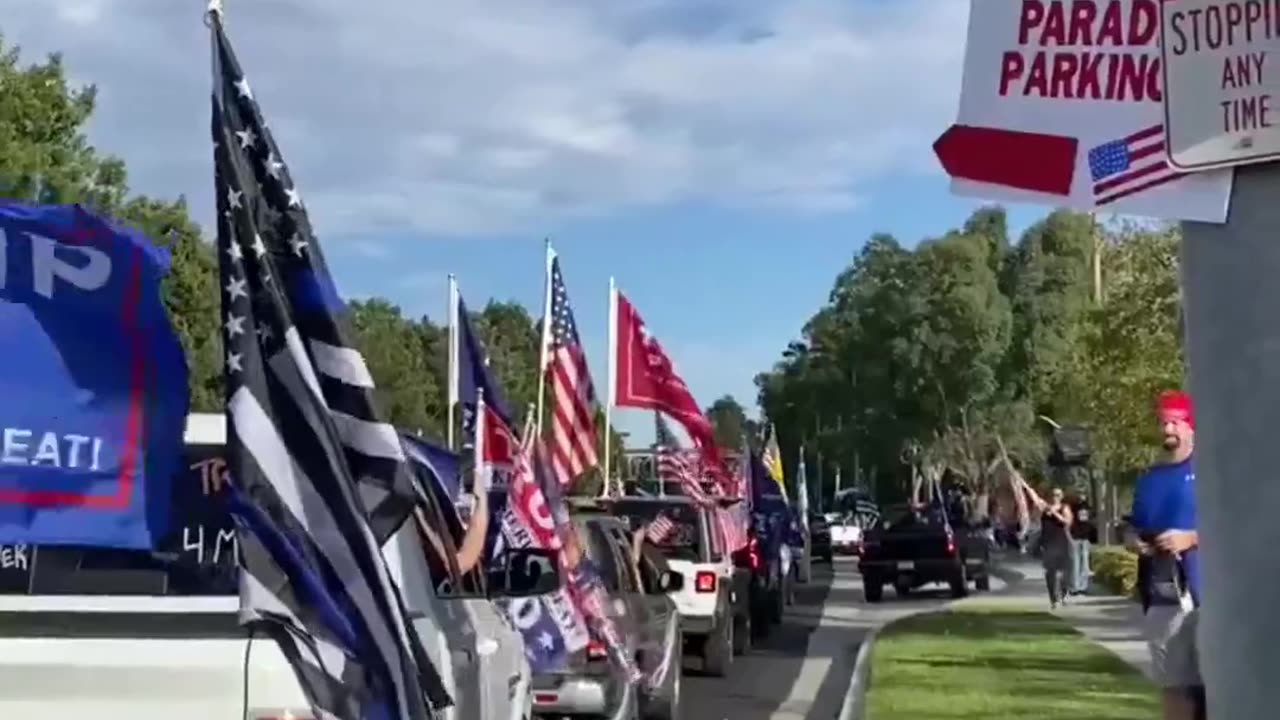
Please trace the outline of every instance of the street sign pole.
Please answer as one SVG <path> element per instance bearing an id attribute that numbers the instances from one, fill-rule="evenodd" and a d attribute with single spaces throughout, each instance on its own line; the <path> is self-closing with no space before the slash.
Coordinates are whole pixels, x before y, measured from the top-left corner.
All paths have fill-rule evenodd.
<path id="1" fill-rule="evenodd" d="M 1227 224 L 1183 223 L 1182 272 L 1190 387 L 1197 411 L 1196 485 L 1205 599 L 1198 628 L 1201 668 L 1208 694 L 1209 716 L 1215 720 L 1250 720 L 1275 716 L 1280 704 L 1280 684 L 1264 669 L 1280 664 L 1280 577 L 1275 549 L 1280 542 L 1280 446 L 1275 437 L 1280 428 L 1280 223 L 1280 166 L 1273 164 L 1238 168 Z"/>

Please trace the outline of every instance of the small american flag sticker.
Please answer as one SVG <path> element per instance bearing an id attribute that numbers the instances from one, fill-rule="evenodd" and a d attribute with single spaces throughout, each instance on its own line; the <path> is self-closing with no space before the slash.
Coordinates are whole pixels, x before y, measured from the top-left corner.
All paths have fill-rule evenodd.
<path id="1" fill-rule="evenodd" d="M 1166 139 L 1164 125 L 1158 124 L 1141 130 L 1126 137 L 1104 143 L 1088 150 L 1088 162 L 1093 184 L 1093 194 L 1096 206 L 1103 206 L 1137 193 L 1156 187 L 1180 178 L 1183 174 L 1175 169 L 1168 163 L 1165 152 Z"/>

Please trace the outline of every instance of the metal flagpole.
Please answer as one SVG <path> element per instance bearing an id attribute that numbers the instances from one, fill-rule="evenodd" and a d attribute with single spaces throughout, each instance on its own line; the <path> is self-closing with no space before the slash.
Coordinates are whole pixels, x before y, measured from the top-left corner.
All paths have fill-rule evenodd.
<path id="1" fill-rule="evenodd" d="M 808 583 L 811 579 L 811 538 L 810 534 L 807 477 L 804 448 L 802 444 L 799 451 L 799 459 L 797 473 L 797 507 L 802 535 L 803 547 L 798 575 L 801 582 Z"/>
<path id="2" fill-rule="evenodd" d="M 552 320 L 550 316 L 552 304 L 552 266 L 555 258 L 550 239 L 546 238 L 545 245 L 544 302 L 543 307 L 536 407 L 535 429 L 538 436 L 542 435 L 545 387 L 546 383 L 546 373 L 549 363 L 549 356 Z"/>
<path id="3" fill-rule="evenodd" d="M 604 453 L 602 464 L 603 481 L 602 496 L 609 497 L 611 489 L 610 473 L 611 469 L 612 410 L 616 397 L 615 379 L 616 375 L 617 313 L 617 292 L 615 280 L 611 275 L 609 279 L 609 297 L 607 343 L 607 380 L 603 447 Z"/>
<path id="4" fill-rule="evenodd" d="M 459 378 L 458 359 L 458 326 L 459 294 L 456 276 L 451 273 L 448 277 L 448 288 L 447 363 L 447 407 L 446 430 L 447 444 L 450 450 L 456 450 L 455 425 L 455 409 L 459 399 L 458 382 Z"/>

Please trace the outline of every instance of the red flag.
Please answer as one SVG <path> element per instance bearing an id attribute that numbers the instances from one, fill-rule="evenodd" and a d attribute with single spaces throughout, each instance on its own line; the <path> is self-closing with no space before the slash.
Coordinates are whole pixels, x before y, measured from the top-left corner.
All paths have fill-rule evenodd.
<path id="1" fill-rule="evenodd" d="M 671 361 L 659 343 L 648 331 L 633 305 L 619 292 L 616 297 L 616 341 L 614 349 L 616 374 L 614 404 L 618 406 L 661 411 L 679 422 L 705 458 L 708 468 L 718 479 L 725 474 L 723 462 L 714 440 L 712 425 L 702 412 L 685 383 L 676 372 Z"/>
<path id="2" fill-rule="evenodd" d="M 483 421 L 477 434 L 482 434 L 484 439 L 481 444 L 480 462 L 505 471 L 512 471 L 517 466 L 517 457 L 521 450 L 521 442 L 497 411 L 487 404 L 483 404 Z"/>

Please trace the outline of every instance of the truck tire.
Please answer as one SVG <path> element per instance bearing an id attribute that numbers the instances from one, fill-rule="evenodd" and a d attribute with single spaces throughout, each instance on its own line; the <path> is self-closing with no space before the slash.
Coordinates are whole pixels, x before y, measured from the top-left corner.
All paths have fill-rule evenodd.
<path id="1" fill-rule="evenodd" d="M 962 563 L 953 573 L 949 583 L 952 598 L 965 598 L 968 594 L 968 580 L 964 565 Z"/>
<path id="2" fill-rule="evenodd" d="M 867 582 L 864 578 L 864 595 L 867 602 L 872 603 L 880 603 L 883 598 L 883 590 L 884 586 L 879 582 Z"/>
<path id="3" fill-rule="evenodd" d="M 725 616 L 714 632 L 706 638 L 702 651 L 703 669 L 706 674 L 717 677 L 725 677 L 733 662 L 734 639 L 733 627 L 734 623 L 732 615 Z"/>
<path id="4" fill-rule="evenodd" d="M 894 584 L 895 592 L 900 598 L 904 598 L 908 597 L 912 589 L 911 585 L 907 582 L 902 580 L 895 580 Z"/>
<path id="5" fill-rule="evenodd" d="M 984 572 L 984 573 L 976 578 L 974 583 L 975 585 L 975 589 L 983 592 L 990 591 L 990 576 Z"/>

